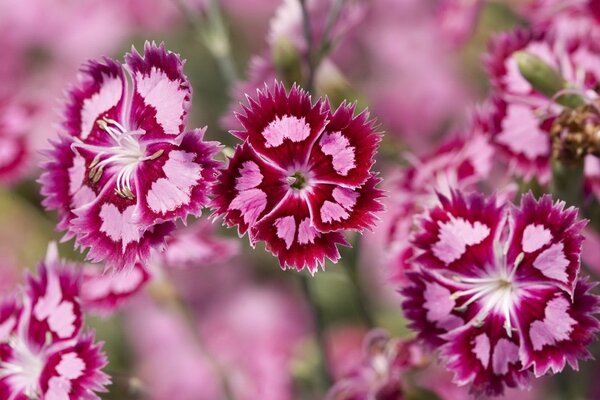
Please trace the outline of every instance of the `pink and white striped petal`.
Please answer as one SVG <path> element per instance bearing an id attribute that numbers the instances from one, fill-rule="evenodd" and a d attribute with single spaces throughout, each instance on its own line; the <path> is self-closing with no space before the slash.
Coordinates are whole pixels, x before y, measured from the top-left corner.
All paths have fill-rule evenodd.
<path id="1" fill-rule="evenodd" d="M 354 117 L 356 105 L 343 103 L 334 112 L 330 112 L 328 117 L 329 121 L 323 133 L 313 147 L 311 152 L 309 165 L 315 180 L 350 186 L 359 186 L 369 178 L 371 174 L 370 170 L 374 162 L 374 157 L 381 139 L 381 135 L 374 132 L 374 121 L 369 119 L 369 114 L 366 110 Z"/>
<path id="2" fill-rule="evenodd" d="M 251 228 L 251 236 L 254 241 L 265 241 L 267 250 L 279 258 L 282 269 L 293 268 L 299 271 L 306 267 L 313 274 L 317 271 L 319 266 L 323 269 L 326 258 L 335 263 L 340 257 L 337 245 L 348 245 L 342 234 L 338 232 L 321 232 L 314 227 L 312 223 L 308 206 L 305 200 L 298 196 L 290 195 L 283 200 L 279 206 Z"/>
<path id="3" fill-rule="evenodd" d="M 322 232 L 328 232 L 348 229 L 360 231 L 373 228 L 377 221 L 376 213 L 384 210 L 379 200 L 383 197 L 383 192 L 375 187 L 382 180 L 372 174 L 362 187 L 354 189 L 334 185 L 322 184 L 315 185 L 307 195 L 313 222 L 316 228 Z"/>
<path id="4" fill-rule="evenodd" d="M 145 131 L 144 140 L 173 139 L 184 131 L 187 120 L 187 116 L 191 106 L 192 89 L 189 81 L 183 71 L 183 62 L 179 55 L 166 50 L 164 42 L 158 46 L 154 43 L 145 43 L 143 56 L 139 54 L 135 48 L 125 56 L 125 60 L 131 74 L 134 84 L 131 102 L 130 124 Z"/>
<path id="5" fill-rule="evenodd" d="M 323 131 L 327 123 L 328 104 L 321 100 L 313 104 L 309 95 L 298 87 L 294 85 L 288 94 L 282 83 L 276 83 L 271 90 L 266 89 L 257 91 L 257 100 L 248 97 L 249 106 L 243 106 L 243 114 L 239 114 L 238 118 L 245 129 L 231 132 L 248 143 L 255 149 L 257 153 L 276 164 L 284 170 L 301 167 L 306 165 L 313 147 Z"/>

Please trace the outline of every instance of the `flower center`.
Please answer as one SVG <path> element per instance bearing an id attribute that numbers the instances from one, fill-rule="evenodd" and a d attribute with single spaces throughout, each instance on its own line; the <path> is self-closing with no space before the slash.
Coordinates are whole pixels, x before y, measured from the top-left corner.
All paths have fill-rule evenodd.
<path id="1" fill-rule="evenodd" d="M 23 341 L 13 336 L 9 343 L 13 353 L 9 356 L 9 360 L 5 361 L 0 361 L 0 379 L 10 377 L 9 381 L 13 388 L 22 393 L 28 398 L 37 398 L 39 394 L 39 381 L 44 365 L 44 361 L 37 355 L 33 353 Z"/>
<path id="2" fill-rule="evenodd" d="M 296 171 L 286 179 L 290 187 L 294 189 L 299 190 L 304 189 L 307 185 L 308 183 L 308 179 L 304 172 L 299 171 Z"/>
<path id="3" fill-rule="evenodd" d="M 517 257 L 512 268 L 508 268 L 506 262 L 506 256 L 503 252 L 500 254 L 496 253 L 496 259 L 499 269 L 494 273 L 487 276 L 479 277 L 455 277 L 455 280 L 469 287 L 463 290 L 455 292 L 452 296 L 453 299 L 468 297 L 468 300 L 457 309 L 464 312 L 470 305 L 478 300 L 482 306 L 477 314 L 472 320 L 475 326 L 481 326 L 491 312 L 503 315 L 505 321 L 504 327 L 509 338 L 511 337 L 513 328 L 511 315 L 513 311 L 513 306 L 519 297 L 520 287 L 515 278 L 515 273 L 523 257 L 522 254 Z"/>
<path id="4" fill-rule="evenodd" d="M 139 164 L 144 161 L 155 160 L 163 154 L 163 150 L 160 150 L 148 156 L 146 154 L 146 147 L 139 140 L 139 136 L 145 133 L 143 129 L 128 131 L 118 122 L 105 117 L 97 121 L 98 126 L 109 135 L 114 145 L 112 146 L 104 146 L 92 145 L 84 143 L 79 139 L 73 144 L 72 148 L 79 148 L 96 153 L 96 155 L 89 166 L 89 178 L 93 183 L 97 183 L 101 178 L 106 167 L 115 167 L 118 169 L 115 193 L 123 198 L 132 199 L 136 198 L 133 192 L 132 178 Z"/>

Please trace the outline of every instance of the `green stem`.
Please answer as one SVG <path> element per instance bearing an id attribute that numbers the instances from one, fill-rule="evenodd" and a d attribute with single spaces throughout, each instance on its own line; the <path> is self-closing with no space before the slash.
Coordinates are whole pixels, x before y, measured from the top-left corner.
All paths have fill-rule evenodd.
<path id="1" fill-rule="evenodd" d="M 300 274 L 300 281 L 302 290 L 308 303 L 309 304 L 314 321 L 314 325 L 317 343 L 319 351 L 319 367 L 324 386 L 328 388 L 332 385 L 332 380 L 327 361 L 327 350 L 325 334 L 325 323 L 322 312 L 317 299 L 311 288 L 310 277 L 305 274 Z"/>
<path id="2" fill-rule="evenodd" d="M 358 267 L 360 259 L 359 254 L 360 238 L 358 235 L 351 248 L 343 252 L 348 254 L 344 255 L 345 265 L 344 271 L 353 287 L 359 311 L 363 320 L 370 329 L 376 326 L 375 319 L 372 314 L 369 307 L 370 303 L 369 299 L 364 290 L 360 279 Z"/>
<path id="3" fill-rule="evenodd" d="M 298 0 L 300 4 L 302 12 L 303 22 L 303 26 L 304 34 L 307 46 L 306 58 L 306 62 L 308 70 L 308 75 L 306 84 L 306 88 L 309 93 L 314 93 L 314 84 L 316 69 L 312 31 L 310 17 L 306 2 L 306 0 Z"/>
<path id="4" fill-rule="evenodd" d="M 552 193 L 565 202 L 570 206 L 582 207 L 583 203 L 583 193 L 584 167 L 583 160 L 577 162 L 573 164 L 566 164 L 556 160 L 552 160 L 552 167 L 553 178 L 552 185 Z"/>

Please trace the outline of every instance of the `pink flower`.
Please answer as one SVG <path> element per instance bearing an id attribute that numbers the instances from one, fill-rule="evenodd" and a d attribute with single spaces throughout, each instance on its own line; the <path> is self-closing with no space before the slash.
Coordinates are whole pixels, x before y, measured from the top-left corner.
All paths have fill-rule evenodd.
<path id="1" fill-rule="evenodd" d="M 483 0 L 442 0 L 438 7 L 437 14 L 438 29 L 442 38 L 450 38 L 451 42 L 456 46 L 462 45 L 471 37 L 474 32 L 478 22 L 478 18 L 483 5 Z"/>
<path id="2" fill-rule="evenodd" d="M 403 289 L 405 314 L 422 340 L 440 351 L 442 360 L 454 374 L 456 383 L 471 386 L 473 391 L 496 395 L 501 394 L 505 387 L 521 387 L 526 385 L 531 374 L 539 377 L 551 371 L 555 373 L 562 371 L 566 363 L 577 369 L 578 360 L 590 357 L 586 347 L 592 340 L 600 325 L 593 315 L 598 312 L 599 298 L 589 292 L 593 285 L 578 277 L 582 239 L 581 232 L 585 223 L 576 220 L 576 208 L 564 209 L 564 202 L 553 203 L 549 195 L 537 200 L 530 194 L 523 196 L 520 208 L 510 208 L 505 204 L 499 206 L 494 198 L 487 199 L 477 193 L 467 196 L 454 191 L 450 199 L 440 195 L 440 203 L 417 220 L 418 230 L 411 241 L 415 249 L 414 271 L 407 274 L 411 284 Z"/>
<path id="3" fill-rule="evenodd" d="M 84 267 L 81 285 L 81 300 L 83 308 L 89 312 L 94 312 L 104 316 L 107 316 L 111 314 L 134 295 L 141 291 L 151 279 L 152 277 L 149 271 L 138 262 L 134 266 L 128 269 L 119 271 L 103 271 L 96 266 L 90 265 Z"/>
<path id="4" fill-rule="evenodd" d="M 27 172 L 30 161 L 30 155 L 31 151 L 27 139 L 29 132 L 30 123 L 28 122 L 34 112 L 33 108 L 11 98 L 4 98 L 0 97 L 0 184 L 11 184 L 20 179 Z"/>
<path id="5" fill-rule="evenodd" d="M 437 202 L 437 193 L 449 196 L 453 189 L 468 190 L 472 189 L 489 177 L 493 164 L 494 148 L 484 133 L 487 129 L 483 112 L 478 111 L 465 133 L 455 135 L 447 140 L 429 154 L 419 157 L 407 155 L 410 166 L 402 170 L 399 177 L 392 180 L 388 190 L 391 194 L 387 200 L 387 207 L 389 211 L 385 234 L 386 250 L 393 280 L 397 282 L 405 282 L 405 271 L 410 267 L 409 260 L 413 254 L 413 249 L 409 242 L 413 216 Z"/>
<path id="6" fill-rule="evenodd" d="M 29 278 L 22 301 L 5 300 L 0 307 L 0 398 L 9 399 L 42 398 L 47 400 L 62 399 L 77 400 L 81 399 L 92 400 L 99 399 L 95 392 L 106 392 L 105 386 L 110 383 L 110 379 L 101 370 L 108 363 L 101 349 L 101 344 L 94 343 L 94 336 L 91 332 L 83 333 L 83 321 L 79 297 L 80 283 L 79 276 L 72 267 L 59 261 L 55 246 L 51 245 L 45 262 L 40 265 L 40 278 Z"/>
<path id="7" fill-rule="evenodd" d="M 538 30 L 517 29 L 513 31 L 499 34 L 491 41 L 486 59 L 486 64 L 493 86 L 496 91 L 489 104 L 492 109 L 490 128 L 494 143 L 507 160 L 511 171 L 527 180 L 535 178 L 542 184 L 548 183 L 550 178 L 551 141 L 549 132 L 555 119 L 564 108 L 534 89 L 521 74 L 514 53 L 518 51 L 525 51 L 538 57 L 560 73 L 569 85 L 569 88 L 592 100 L 597 99 L 599 95 L 593 90 L 600 80 L 600 70 L 598 63 L 600 54 L 592 43 L 583 36 L 567 46 L 565 42 Z"/>
<path id="8" fill-rule="evenodd" d="M 327 400 L 368 400 L 372 399 L 385 400 L 395 400 L 402 399 L 404 391 L 402 374 L 423 362 L 422 352 L 414 342 L 391 339 L 386 332 L 379 330 L 372 330 L 364 340 L 363 359 L 360 365 L 354 368 L 348 375 L 336 382 L 327 395 Z"/>
<path id="9" fill-rule="evenodd" d="M 239 400 L 294 400 L 294 382 L 291 368 L 294 357 L 308 338 L 310 319 L 304 304 L 290 289 L 279 286 L 277 288 L 268 286 L 258 287 L 246 286 L 227 295 L 202 314 L 203 318 L 199 322 L 201 335 L 208 351 L 224 370 L 228 371 L 229 383 L 233 397 Z"/>
<path id="10" fill-rule="evenodd" d="M 207 266 L 224 263 L 228 261 L 239 252 L 239 242 L 231 238 L 223 238 L 218 236 L 215 231 L 216 226 L 207 221 L 198 221 L 188 227 L 177 230 L 172 237 L 167 240 L 167 249 L 159 256 L 161 265 L 166 268 L 185 268 Z"/>
<path id="11" fill-rule="evenodd" d="M 168 52 L 164 46 L 146 43 L 144 57 L 134 50 L 126 56 L 125 66 L 109 58 L 90 62 L 82 69 L 80 83 L 70 91 L 66 106 L 63 127 L 67 134 L 54 141 L 52 150 L 48 152 L 49 160 L 43 166 L 45 171 L 40 179 L 45 207 L 58 210 L 61 220 L 57 228 L 67 231 L 66 238 L 75 237 L 77 247 L 89 250 L 87 257 L 92 262 L 104 261 L 119 269 L 147 259 L 151 249 L 164 244 L 164 239 L 174 226 L 173 222 L 191 215 L 199 215 L 207 200 L 207 188 L 214 178 L 214 168 L 218 165 L 211 157 L 219 150 L 215 142 L 203 142 L 204 130 L 184 131 L 191 99 L 191 88 L 182 70 L 183 63 L 177 54 Z"/>
<path id="12" fill-rule="evenodd" d="M 125 311 L 127 332 L 135 354 L 137 372 L 144 383 L 144 388 L 149 400 L 171 400 L 175 396 L 177 400 L 211 400 L 223 398 L 223 390 L 216 370 L 207 357 L 206 351 L 197 340 L 197 332 L 192 332 L 184 317 L 180 314 L 167 307 L 162 307 L 143 297 L 133 302 Z"/>
<path id="13" fill-rule="evenodd" d="M 268 251 L 278 257 L 282 268 L 309 269 L 313 274 L 326 257 L 335 262 L 340 257 L 336 245 L 346 243 L 342 233 L 347 230 L 361 231 L 372 227 L 376 221 L 375 213 L 383 208 L 378 200 L 383 194 L 376 188 L 379 178 L 370 170 L 380 137 L 375 133 L 367 112 L 353 117 L 355 106 L 343 104 L 335 111 L 331 111 L 328 102 L 321 100 L 313 104 L 305 92 L 295 86 L 287 94 L 282 84 L 276 83 L 273 91 L 259 91 L 257 99 L 249 98 L 249 105 L 239 117 L 244 130 L 231 132 L 243 140 L 243 144 L 238 146 L 226 169 L 222 171 L 214 188 L 215 197 L 212 205 L 228 226 L 237 226 L 241 236 L 248 231 L 251 244 L 264 240 Z"/>

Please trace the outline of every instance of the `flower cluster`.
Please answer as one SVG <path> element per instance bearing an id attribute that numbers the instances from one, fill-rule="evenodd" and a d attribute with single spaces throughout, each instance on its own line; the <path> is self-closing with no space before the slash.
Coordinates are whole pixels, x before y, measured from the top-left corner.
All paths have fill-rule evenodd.
<path id="1" fill-rule="evenodd" d="M 0 397 L 4 399 L 25 399 L 40 398 L 50 400 L 66 399 L 70 400 L 89 399 L 99 399 L 96 393 L 105 391 L 110 379 L 101 370 L 108 363 L 101 344 L 95 343 L 93 332 L 83 330 L 83 318 L 80 274 L 73 266 L 59 261 L 56 246 L 50 245 L 46 259 L 39 267 L 39 277 L 30 277 L 21 298 L 6 297 L 0 304 Z"/>
<path id="2" fill-rule="evenodd" d="M 579 277 L 583 222 L 576 219 L 576 208 L 564 209 L 564 202 L 553 202 L 547 195 L 536 201 L 531 194 L 523 195 L 520 208 L 511 208 L 506 204 L 498 204 L 495 198 L 486 198 L 479 194 L 465 195 L 454 191 L 450 198 L 440 196 L 440 203 L 421 216 L 412 240 L 416 253 L 413 260 L 414 271 L 408 273 L 409 284 L 403 289 L 405 314 L 421 339 L 434 348 L 438 348 L 448 368 L 454 372 L 456 382 L 461 385 L 470 384 L 474 390 L 492 395 L 501 394 L 505 387 L 525 386 L 531 374 L 538 376 L 562 371 L 566 363 L 577 369 L 578 359 L 590 357 L 586 347 L 600 328 L 599 322 L 591 315 L 599 311 L 600 299 L 589 292 L 593 285 Z"/>
<path id="3" fill-rule="evenodd" d="M 248 232 L 251 244 L 261 241 L 265 241 L 267 250 L 277 256 L 283 268 L 291 267 L 300 270 L 306 267 L 313 274 L 327 257 L 334 262 L 339 259 L 338 244 L 347 245 L 342 233 L 347 230 L 361 231 L 372 227 L 376 219 L 374 213 L 383 209 L 378 200 L 383 193 L 375 187 L 380 180 L 371 170 L 380 136 L 373 131 L 373 122 L 366 111 L 354 117 L 355 106 L 343 103 L 337 110 L 332 110 L 328 102 L 322 99 L 312 104 L 310 95 L 295 86 L 287 93 L 282 83 L 276 83 L 273 90 L 258 91 L 258 99 L 249 98 L 249 104 L 238 117 L 243 126 L 242 130 L 232 132 L 245 142 L 238 146 L 226 169 L 222 171 L 214 188 L 213 206 L 217 215 L 223 215 L 227 226 L 237 226 L 240 236 Z"/>
<path id="4" fill-rule="evenodd" d="M 69 93 L 62 126 L 64 133 L 54 143 L 40 180 L 46 208 L 58 210 L 61 220 L 58 227 L 67 232 L 66 238 L 75 237 L 77 246 L 88 250 L 87 258 L 94 262 L 104 261 L 118 270 L 148 260 L 151 249 L 164 246 L 164 239 L 175 227 L 174 222 L 190 215 L 199 216 L 207 200 L 208 187 L 214 179 L 214 171 L 218 164 L 211 159 L 220 148 L 215 142 L 203 142 L 204 130 L 184 131 L 191 100 L 191 87 L 182 69 L 183 63 L 177 55 L 166 50 L 164 46 L 146 43 L 143 57 L 134 50 L 128 54 L 124 65 L 108 58 L 98 61 L 90 61 L 81 72 L 80 82 Z"/>

